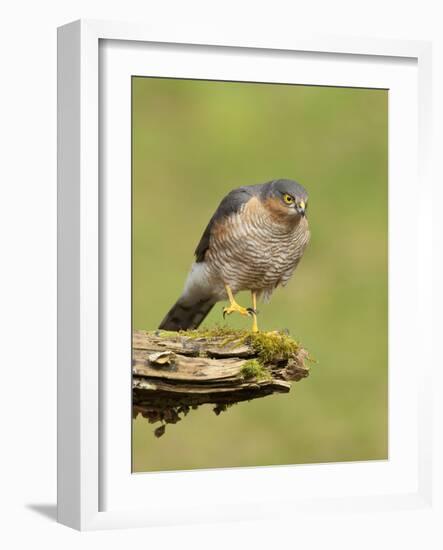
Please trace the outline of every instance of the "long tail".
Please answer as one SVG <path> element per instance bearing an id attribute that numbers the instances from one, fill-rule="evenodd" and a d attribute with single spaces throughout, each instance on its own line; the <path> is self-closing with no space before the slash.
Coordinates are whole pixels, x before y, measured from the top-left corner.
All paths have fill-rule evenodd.
<path id="1" fill-rule="evenodd" d="M 208 314 L 216 302 L 213 298 L 208 298 L 190 301 L 189 298 L 185 299 L 182 295 L 167 314 L 161 323 L 158 329 L 174 331 L 193 329 L 198 327 Z"/>

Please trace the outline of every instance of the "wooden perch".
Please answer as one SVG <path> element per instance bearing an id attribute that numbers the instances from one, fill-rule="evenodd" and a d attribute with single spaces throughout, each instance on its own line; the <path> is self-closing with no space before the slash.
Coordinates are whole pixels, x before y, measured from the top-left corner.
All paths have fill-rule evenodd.
<path id="1" fill-rule="evenodd" d="M 132 368 L 133 376 L 133 402 L 134 416 L 141 414 L 151 422 L 163 422 L 155 432 L 158 437 L 164 433 L 166 423 L 175 423 L 191 409 L 203 404 L 214 404 L 214 412 L 218 414 L 229 406 L 238 402 L 260 398 L 276 393 L 290 392 L 291 382 L 300 380 L 309 375 L 309 367 L 305 364 L 309 354 L 287 335 L 279 333 L 252 333 L 215 329 L 206 333 L 196 331 L 175 333 L 162 331 L 150 332 L 135 330 L 133 334 Z"/>

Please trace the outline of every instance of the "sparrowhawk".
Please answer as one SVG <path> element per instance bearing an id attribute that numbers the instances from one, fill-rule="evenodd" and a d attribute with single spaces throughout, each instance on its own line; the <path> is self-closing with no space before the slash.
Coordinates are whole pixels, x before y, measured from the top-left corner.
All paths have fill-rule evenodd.
<path id="1" fill-rule="evenodd" d="M 197 328 L 217 301 L 228 299 L 231 304 L 223 310 L 223 315 L 235 312 L 253 317 L 253 331 L 258 331 L 256 304 L 259 297 L 267 301 L 276 287 L 287 283 L 302 257 L 310 237 L 306 213 L 308 194 L 302 185 L 290 179 L 279 179 L 267 183 L 241 187 L 230 191 L 221 202 L 208 224 L 195 251 L 195 260 L 186 281 L 183 293 L 160 324 L 159 329 L 176 331 Z M 252 308 L 244 308 L 235 301 L 234 294 L 248 289 L 252 296 Z"/>

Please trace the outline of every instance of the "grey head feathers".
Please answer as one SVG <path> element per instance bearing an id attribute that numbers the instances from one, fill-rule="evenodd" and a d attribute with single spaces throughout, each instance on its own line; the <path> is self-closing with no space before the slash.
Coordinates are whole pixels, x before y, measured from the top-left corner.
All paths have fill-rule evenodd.
<path id="1" fill-rule="evenodd" d="M 265 199 L 271 196 L 281 196 L 287 194 L 304 201 L 306 203 L 308 199 L 308 194 L 306 190 L 302 185 L 297 182 L 293 180 L 285 179 L 279 179 L 263 184 L 261 187 L 261 195 L 263 199 Z"/>

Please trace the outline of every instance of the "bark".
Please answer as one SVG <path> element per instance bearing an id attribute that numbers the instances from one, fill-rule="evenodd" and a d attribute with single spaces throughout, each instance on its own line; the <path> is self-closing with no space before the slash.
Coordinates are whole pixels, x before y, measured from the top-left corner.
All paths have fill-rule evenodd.
<path id="1" fill-rule="evenodd" d="M 164 433 L 166 423 L 176 423 L 193 408 L 206 404 L 212 404 L 216 415 L 233 404 L 243 401 L 261 398 L 277 393 L 289 393 L 292 383 L 308 376 L 309 368 L 306 364 L 308 353 L 301 347 L 286 357 L 275 356 L 272 361 L 264 362 L 259 354 L 244 336 L 227 338 L 223 335 L 219 336 L 189 336 L 184 332 L 177 333 L 151 332 L 135 330 L 133 334 L 132 368 L 133 376 L 133 408 L 134 416 L 141 414 L 151 422 L 163 422 L 155 432 L 158 437 Z M 259 371 L 247 369 L 248 365 L 259 366 Z"/>

